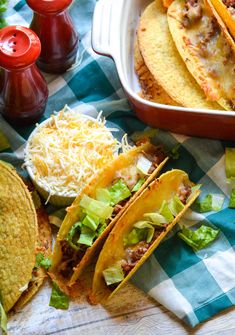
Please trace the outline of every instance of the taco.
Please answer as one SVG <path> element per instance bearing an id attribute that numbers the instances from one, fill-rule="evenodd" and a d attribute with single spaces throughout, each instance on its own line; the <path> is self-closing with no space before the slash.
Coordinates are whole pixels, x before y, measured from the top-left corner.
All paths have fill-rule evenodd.
<path id="1" fill-rule="evenodd" d="M 163 7 L 161 0 L 156 0 L 146 8 L 141 17 L 137 34 L 140 51 L 146 65 L 156 81 L 172 99 L 182 106 L 192 108 L 213 109 L 217 110 L 222 108 L 215 102 L 207 101 L 202 90 L 188 70 L 184 62 L 180 56 L 175 45 L 169 30 L 167 19 L 166 8 Z"/>
<path id="2" fill-rule="evenodd" d="M 138 147 L 133 148 L 126 152 L 121 154 L 108 165 L 97 175 L 93 179 L 81 192 L 70 207 L 58 233 L 52 259 L 52 266 L 50 270 L 50 274 L 53 280 L 55 280 L 62 290 L 66 291 L 66 287 L 71 286 L 76 282 L 82 271 L 88 264 L 94 256 L 94 252 L 99 250 L 112 228 L 130 204 L 155 177 L 167 160 L 163 152 L 161 147 L 157 147 L 149 143 L 146 143 Z"/>
<path id="3" fill-rule="evenodd" d="M 14 169 L 10 166 L 0 161 L 0 244 L 1 248 L 0 267 L 0 288 L 1 302 L 5 311 L 9 311 L 20 297 L 22 293 L 22 288 L 26 286 L 32 277 L 32 272 L 35 262 L 35 248 L 37 237 L 37 221 L 36 212 L 29 191 Z"/>
<path id="4" fill-rule="evenodd" d="M 138 42 L 139 41 L 136 41 L 134 53 L 135 71 L 138 77 L 141 88 L 141 91 L 140 96 L 145 99 L 148 100 L 158 103 L 177 106 L 178 105 L 164 90 L 157 82 L 147 67 L 141 54 L 139 49 Z"/>
<path id="5" fill-rule="evenodd" d="M 111 297 L 121 288 L 152 253 L 167 234 L 180 219 L 199 194 L 198 186 L 194 186 L 184 171 L 178 170 L 172 170 L 163 174 L 157 179 L 154 180 L 131 205 L 117 223 L 107 239 L 102 249 L 96 264 L 93 282 L 91 300 L 95 303 L 101 302 Z"/>
<path id="6" fill-rule="evenodd" d="M 45 255 L 48 254 L 51 247 L 51 234 L 47 216 L 42 207 L 35 210 L 35 206 L 28 188 L 12 166 L 0 160 L 0 244 L 1 248 L 0 267 L 0 301 L 3 308 L 6 312 L 17 307 L 20 308 L 27 302 L 38 289 L 42 282 L 36 284 L 35 261 L 38 247 Z"/>
<path id="7" fill-rule="evenodd" d="M 233 38 L 234 40 L 235 38 L 235 2 L 232 0 L 211 0 L 211 2 L 216 11 L 223 21 Z"/>
<path id="8" fill-rule="evenodd" d="M 43 266 L 37 263 L 37 258 L 41 258 L 41 260 L 49 260 L 51 255 L 52 247 L 52 234 L 48 216 L 34 187 L 31 183 L 29 187 L 31 191 L 32 196 L 36 210 L 37 219 L 38 225 L 38 234 L 35 252 L 36 254 L 36 263 L 34 266 L 31 279 L 19 299 L 16 303 L 13 308 L 14 312 L 20 310 L 37 292 L 44 282 L 47 277 L 47 269 Z M 48 269 L 50 265 L 50 261 L 49 262 Z"/>
<path id="9" fill-rule="evenodd" d="M 234 89 L 235 83 L 235 79 L 234 75 L 235 69 L 235 59 L 232 44 L 234 44 L 230 35 L 218 16 L 210 5 L 209 1 L 199 0 L 174 0 L 168 9 L 167 15 L 170 31 L 176 46 L 189 71 L 205 93 L 207 100 L 217 102 L 226 110 L 234 110 L 235 100 L 235 93 Z"/>

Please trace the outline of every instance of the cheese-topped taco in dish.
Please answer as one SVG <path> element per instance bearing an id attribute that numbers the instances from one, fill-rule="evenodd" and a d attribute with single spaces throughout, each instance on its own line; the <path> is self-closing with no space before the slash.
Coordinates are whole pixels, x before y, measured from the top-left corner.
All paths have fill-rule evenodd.
<path id="1" fill-rule="evenodd" d="M 130 204 L 155 177 L 166 162 L 167 158 L 163 152 L 161 147 L 157 147 L 149 143 L 133 148 L 126 152 L 121 154 L 108 165 L 97 175 L 93 179 L 81 192 L 70 207 L 58 233 L 52 260 L 52 266 L 50 270 L 50 274 L 53 279 L 57 281 L 62 290 L 74 284 L 80 275 L 85 266 L 87 266 L 92 257 L 102 244 L 115 224 Z"/>
<path id="2" fill-rule="evenodd" d="M 234 39 L 235 39 L 235 1 L 233 0 L 211 0 L 211 2 L 218 14 L 221 18 Z"/>
<path id="3" fill-rule="evenodd" d="M 234 110 L 235 100 L 235 75 L 235 68 L 234 43 L 230 35 L 218 16 L 210 5 L 210 1 L 198 0 L 174 0 L 168 9 L 167 15 L 170 31 L 176 46 L 189 71 L 205 93 L 207 100 L 217 102 L 227 110 Z"/>
<path id="4" fill-rule="evenodd" d="M 163 174 L 152 182 L 134 202 L 130 205 L 128 209 L 119 220 L 109 235 L 102 249 L 96 264 L 93 282 L 91 300 L 95 303 L 101 302 L 114 295 L 130 278 L 156 248 L 162 240 L 178 221 L 185 212 L 200 193 L 198 186 L 194 186 L 184 171 L 178 170 L 172 170 Z"/>
<path id="5" fill-rule="evenodd" d="M 210 109 L 217 110 L 222 108 L 216 102 L 205 100 L 205 94 L 188 70 L 184 61 L 179 54 L 171 35 L 168 24 L 167 17 L 167 10 L 163 5 L 161 0 L 156 0 L 147 6 L 141 16 L 137 34 L 139 49 L 145 63 L 153 78 L 167 94 L 171 99 L 181 106 L 192 108 Z"/>

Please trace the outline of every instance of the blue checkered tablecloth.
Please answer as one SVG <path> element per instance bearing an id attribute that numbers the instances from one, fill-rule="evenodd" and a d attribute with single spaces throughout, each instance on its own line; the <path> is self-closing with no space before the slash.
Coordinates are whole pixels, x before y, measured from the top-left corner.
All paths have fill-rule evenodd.
<path id="1" fill-rule="evenodd" d="M 198 252 L 194 251 L 174 234 L 180 229 L 179 224 L 174 230 L 160 245 L 151 257 L 140 269 L 131 281 L 187 323 L 192 326 L 204 321 L 223 310 L 235 304 L 235 209 L 228 209 L 228 201 L 232 185 L 226 183 L 224 155 L 225 146 L 235 147 L 234 142 L 212 140 L 188 137 L 159 130 L 153 140 L 162 143 L 170 149 L 180 142 L 179 159 L 170 161 L 165 169 L 178 168 L 185 170 L 189 175 L 191 180 L 202 185 L 202 198 L 208 193 L 224 194 L 225 198 L 222 210 L 218 212 L 209 212 L 202 215 L 196 212 L 194 207 L 190 209 L 180 223 L 188 227 L 199 227 L 202 223 L 222 230 L 218 239 L 208 247 Z M 50 116 L 53 111 L 58 111 L 64 107 L 65 103 L 83 113 L 96 117 L 101 109 L 107 120 L 119 126 L 122 130 L 130 135 L 137 130 L 143 130 L 147 127 L 136 118 L 122 90 L 113 61 L 108 58 L 98 56 L 92 51 L 90 42 L 92 15 L 96 0 L 80 0 L 75 1 L 70 10 L 81 40 L 79 48 L 78 63 L 73 69 L 60 76 L 54 75 L 45 75 L 49 89 L 49 98 L 45 114 L 41 121 Z M 21 171 L 25 143 L 34 127 L 12 127 L 0 117 L 0 131 L 4 133 L 10 142 L 11 148 L 0 153 L 0 159 L 10 162 Z M 27 26 L 31 20 L 32 12 L 24 1 L 11 0 L 7 16 L 8 25 L 19 24 Z"/>

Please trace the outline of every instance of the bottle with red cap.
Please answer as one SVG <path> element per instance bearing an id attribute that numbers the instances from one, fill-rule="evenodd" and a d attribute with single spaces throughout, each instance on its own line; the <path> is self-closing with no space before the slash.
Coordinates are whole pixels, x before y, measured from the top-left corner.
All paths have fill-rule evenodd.
<path id="1" fill-rule="evenodd" d="M 0 60 L 1 74 L 0 97 L 0 111 L 7 120 L 14 125 L 25 125 L 32 124 L 38 121 L 44 112 L 48 96 L 48 91 L 47 84 L 40 72 L 35 63 L 40 54 L 41 48 L 40 40 L 32 30 L 21 26 L 10 26 L 0 30 Z"/>
<path id="2" fill-rule="evenodd" d="M 62 73 L 72 66 L 71 65 L 75 63 L 78 46 L 78 35 L 73 26 L 71 18 L 68 11 L 68 7 L 72 2 L 72 0 L 27 0 L 27 3 L 34 12 L 34 15 L 30 27 L 39 37 L 41 42 L 42 47 L 41 54 L 37 63 L 40 69 L 46 72 L 53 73 Z"/>

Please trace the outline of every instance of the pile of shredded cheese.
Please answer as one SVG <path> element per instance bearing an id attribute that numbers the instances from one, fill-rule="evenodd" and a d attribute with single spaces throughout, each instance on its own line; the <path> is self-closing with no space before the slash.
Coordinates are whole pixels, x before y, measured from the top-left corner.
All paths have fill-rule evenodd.
<path id="1" fill-rule="evenodd" d="M 97 119 L 89 119 L 83 115 L 73 111 L 67 108 L 50 118 L 50 122 L 42 126 L 38 125 L 37 130 L 34 135 L 29 141 L 25 159 L 25 165 L 31 167 L 36 180 L 38 184 L 48 191 L 50 195 L 57 194 L 65 196 L 76 196 L 81 189 L 87 184 L 92 177 L 117 155 L 118 149 L 122 146 L 113 136 L 111 131 L 118 131 L 118 129 L 108 129 L 105 125 L 105 120 L 101 118 L 100 113 Z"/>

